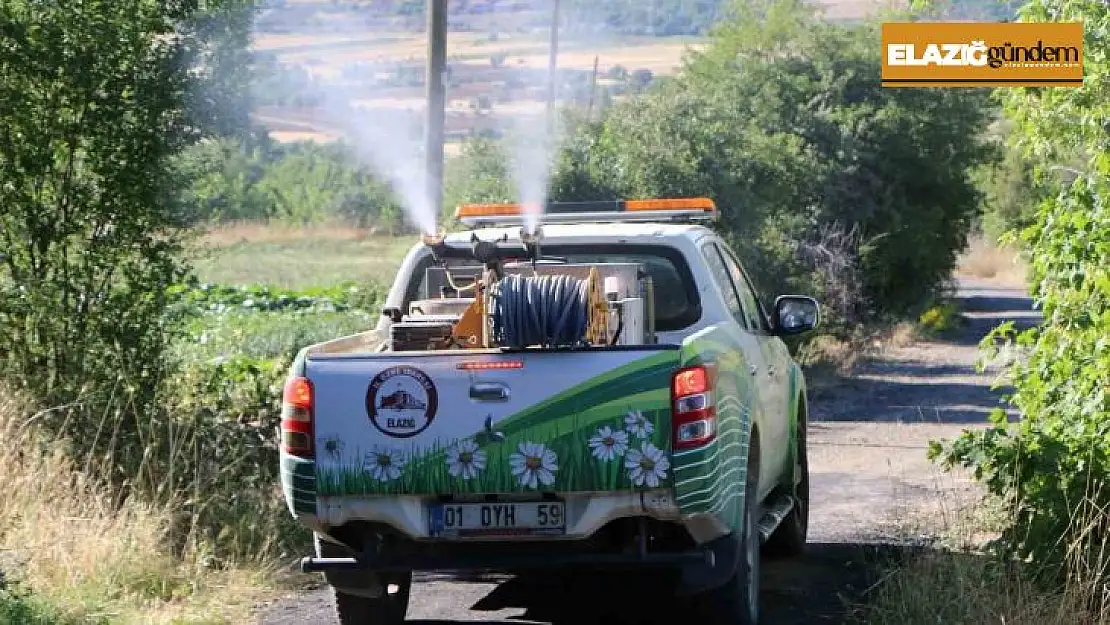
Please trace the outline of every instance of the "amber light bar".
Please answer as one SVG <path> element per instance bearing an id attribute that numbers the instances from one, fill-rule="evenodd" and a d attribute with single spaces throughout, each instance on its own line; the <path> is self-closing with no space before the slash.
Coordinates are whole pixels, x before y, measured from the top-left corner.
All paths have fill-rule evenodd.
<path id="1" fill-rule="evenodd" d="M 709 198 L 700 197 L 695 198 L 652 199 L 632 200 L 624 200 L 624 207 L 625 211 L 660 211 L 683 210 L 700 210 L 708 212 L 716 212 L 716 204 Z"/>
<path id="2" fill-rule="evenodd" d="M 524 365 L 523 361 L 464 361 L 457 364 L 456 368 L 460 370 L 494 370 L 521 369 Z"/>
<path id="3" fill-rule="evenodd" d="M 595 221 L 640 221 L 701 220 L 710 219 L 716 215 L 717 207 L 712 199 L 705 197 L 689 198 L 665 198 L 580 202 L 553 202 L 546 204 L 541 220 L 546 223 L 588 222 Z M 527 208 L 521 203 L 484 203 L 480 204 L 463 204 L 456 208 L 455 216 L 459 220 L 472 225 L 478 224 L 511 223 L 522 220 Z"/>

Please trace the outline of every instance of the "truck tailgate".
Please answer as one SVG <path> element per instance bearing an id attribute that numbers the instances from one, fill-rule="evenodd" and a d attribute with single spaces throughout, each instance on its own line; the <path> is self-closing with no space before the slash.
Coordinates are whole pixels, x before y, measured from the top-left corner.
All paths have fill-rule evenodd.
<path id="1" fill-rule="evenodd" d="M 309 355 L 304 370 L 314 389 L 317 487 L 319 496 L 436 495 L 468 493 L 599 492 L 669 486 L 671 433 L 670 384 L 681 357 L 677 345 L 579 351 L 504 353 L 452 351 L 431 354 Z"/>

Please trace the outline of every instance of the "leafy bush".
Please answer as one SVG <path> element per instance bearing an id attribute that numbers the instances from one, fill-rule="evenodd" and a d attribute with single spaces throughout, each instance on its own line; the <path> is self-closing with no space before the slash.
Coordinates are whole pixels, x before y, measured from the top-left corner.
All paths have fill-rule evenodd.
<path id="1" fill-rule="evenodd" d="M 102 623 L 107 623 L 107 619 L 79 619 L 66 617 L 58 610 L 33 597 L 30 593 L 16 586 L 0 584 L 0 625 L 98 625 Z"/>
<path id="2" fill-rule="evenodd" d="M 181 289 L 180 304 L 206 314 L 222 314 L 232 312 L 287 312 L 291 311 L 310 312 L 341 312 L 357 310 L 372 311 L 385 297 L 387 288 L 377 285 L 367 285 L 354 282 L 299 290 L 285 289 L 262 285 L 223 285 L 202 283 L 192 280 L 190 288 Z"/>
<path id="3" fill-rule="evenodd" d="M 958 307 L 955 302 L 946 301 L 928 307 L 918 316 L 918 322 L 922 329 L 933 334 L 942 334 L 958 326 L 959 322 L 958 313 Z"/>
<path id="4" fill-rule="evenodd" d="M 1102 597 L 1110 564 L 1103 555 L 1110 503 L 1110 261 L 1110 149 L 1105 140 L 1110 117 L 1110 5 L 1097 0 L 1034 0 L 1023 9 L 1024 21 L 1083 21 L 1085 86 L 1078 89 L 1007 90 L 1001 94 L 1008 116 L 1015 121 L 1017 144 L 1044 165 L 1035 172 L 1037 181 L 1054 191 L 1037 208 L 1036 221 L 1018 236 L 1030 253 L 1033 293 L 1044 312 L 1044 325 L 1016 334 L 1008 322 L 984 340 L 987 355 L 996 355 L 1006 346 L 1019 355 L 1007 370 L 1015 390 L 1009 401 L 1022 415 L 1018 425 L 1007 424 L 1003 413 L 997 410 L 988 429 L 967 432 L 948 444 L 934 443 L 930 455 L 948 465 L 970 466 L 991 492 L 1005 498 L 1012 510 L 1011 524 L 1003 535 L 1006 548 L 1038 563 L 1046 575 L 1088 585 Z M 1060 180 L 1050 164 L 1073 162 L 1078 153 L 1083 161 L 1072 169 L 1071 180 Z"/>
<path id="5" fill-rule="evenodd" d="M 377 226 L 391 232 L 405 230 L 400 205 L 389 186 L 383 182 L 344 143 L 322 144 L 303 142 L 278 145 L 267 142 L 254 145 L 240 139 L 221 139 L 208 141 L 192 147 L 176 159 L 178 172 L 190 182 L 181 197 L 189 223 L 222 223 L 245 220 L 272 220 L 298 224 L 343 221 L 360 227 Z"/>

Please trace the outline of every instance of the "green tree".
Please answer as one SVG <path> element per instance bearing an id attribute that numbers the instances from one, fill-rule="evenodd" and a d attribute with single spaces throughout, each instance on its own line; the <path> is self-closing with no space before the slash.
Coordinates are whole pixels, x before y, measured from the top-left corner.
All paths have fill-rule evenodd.
<path id="1" fill-rule="evenodd" d="M 460 154 L 447 161 L 444 174 L 444 219 L 452 219 L 457 205 L 472 202 L 512 202 L 518 200 L 507 165 L 507 154 L 501 144 L 495 140 L 484 138 L 473 138 L 466 141 Z"/>
<path id="2" fill-rule="evenodd" d="M 1100 0 L 1033 0 L 1022 9 L 1023 22 L 1084 22 L 1084 85 L 1080 88 L 1026 88 L 1001 91 L 1000 96 L 1014 125 L 1013 144 L 1038 165 L 1033 178 L 1049 192 L 1038 206 L 1034 222 L 1016 234 L 1031 258 L 1031 291 L 1043 311 L 1045 323 L 1016 335 L 1009 322 L 983 341 L 989 356 L 1002 346 L 1016 347 L 1019 355 L 1007 372 L 1015 390 L 1008 401 L 1022 414 L 1019 424 L 1011 426 L 1000 409 L 992 416 L 993 428 L 966 432 L 950 444 L 934 444 L 930 454 L 948 466 L 959 464 L 970 467 L 992 492 L 1010 503 L 1009 525 L 1003 537 L 1008 548 L 1043 565 L 1041 570 L 1057 580 L 1064 575 L 1079 576 L 1069 580 L 1102 596 L 1107 571 L 1104 550 L 1110 494 L 1110 208 L 1110 145 L 1106 142 L 1110 120 L 1110 6 Z"/>
<path id="3" fill-rule="evenodd" d="M 192 114 L 208 136 L 235 137 L 251 140 L 264 131 L 253 125 L 250 115 L 254 103 L 251 91 L 253 56 L 249 46 L 255 6 L 254 0 L 220 0 L 201 4 L 203 10 L 190 14 L 187 26 L 198 40 L 205 44 L 198 47 L 195 67 L 198 74 L 190 93 Z"/>
<path id="4" fill-rule="evenodd" d="M 143 419 L 154 411 L 159 383 L 167 369 L 166 350 L 175 333 L 166 309 L 172 300 L 168 290 L 186 271 L 179 258 L 181 216 L 174 201 L 180 181 L 169 166 L 171 157 L 197 137 L 189 106 L 197 52 L 204 43 L 193 28 L 196 13 L 190 5 L 146 0 L 9 0 L 0 7 L 0 180 L 0 375 L 32 392 L 43 406 L 65 406 L 42 419 L 68 432 L 80 450 L 101 449 L 113 438 L 121 453 L 111 462 L 139 462 L 144 452 L 138 433 Z"/>
<path id="5" fill-rule="evenodd" d="M 876 25 L 841 26 L 820 21 L 805 3 L 793 0 L 736 3 L 728 20 L 718 25 L 706 51 L 688 57 L 680 74 L 649 89 L 643 97 L 612 107 L 592 131 L 576 134 L 577 165 L 560 168 L 553 185 L 561 191 L 573 189 L 565 199 L 590 199 L 579 195 L 599 190 L 625 197 L 710 195 L 722 209 L 721 230 L 750 264 L 758 286 L 769 295 L 796 289 L 812 290 L 837 305 L 836 315 L 854 322 L 868 316 L 870 310 L 900 312 L 917 304 L 950 275 L 978 205 L 979 195 L 967 169 L 991 156 L 980 136 L 986 121 L 986 100 L 981 92 L 947 89 L 882 89 Z"/>

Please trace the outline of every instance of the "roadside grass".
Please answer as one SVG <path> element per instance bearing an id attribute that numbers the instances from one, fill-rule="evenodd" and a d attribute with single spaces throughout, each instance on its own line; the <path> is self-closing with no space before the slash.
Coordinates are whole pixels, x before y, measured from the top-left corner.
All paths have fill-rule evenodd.
<path id="1" fill-rule="evenodd" d="M 958 259 L 957 274 L 967 276 L 992 280 L 1012 286 L 1026 286 L 1028 271 L 1027 265 L 1016 249 L 1008 245 L 994 242 L 982 235 L 971 238 L 968 248 Z"/>
<path id="2" fill-rule="evenodd" d="M 230 284 L 269 284 L 286 288 L 304 288 L 318 285 L 348 282 L 380 282 L 389 285 L 407 250 L 418 240 L 415 236 L 399 237 L 373 233 L 369 230 L 333 224 L 300 227 L 265 223 L 242 223 L 216 228 L 203 234 L 195 251 L 197 272 L 203 281 Z"/>
<path id="3" fill-rule="evenodd" d="M 262 562 L 222 563 L 219 569 L 211 566 L 206 553 L 197 550 L 173 554 L 170 545 L 177 503 L 171 499 L 160 505 L 143 503 L 132 497 L 119 502 L 88 468 L 77 465 L 66 455 L 63 442 L 44 438 L 30 422 L 22 420 L 21 399 L 0 388 L 0 432 L 7 444 L 0 449 L 0 481 L 6 488 L 0 503 L 0 563 L 7 586 L 0 590 L 0 624 L 140 623 L 202 625 L 243 622 L 255 601 L 268 596 L 283 583 L 280 569 Z M 24 588 L 31 596 L 15 592 L 12 588 Z"/>
<path id="4" fill-rule="evenodd" d="M 818 334 L 802 345 L 794 356 L 805 371 L 807 387 L 811 392 L 837 384 L 842 380 L 853 375 L 858 365 L 888 349 L 907 347 L 927 336 L 920 322 L 908 321 L 900 321 L 863 328 L 856 328 L 847 334 Z"/>
<path id="5" fill-rule="evenodd" d="M 885 625 L 893 622 L 908 625 L 931 625 L 935 624 L 976 625 L 991 623 L 1010 625 L 1045 625 L 1050 624 L 1105 625 L 1110 623 L 1110 599 L 1105 581 L 1110 570 L 1110 561 L 1105 554 L 1106 538 L 1095 535 L 1105 523 L 1102 511 L 1095 511 L 1076 521 L 1089 530 L 1080 539 L 1102 549 L 1093 562 L 1069 556 L 1062 585 L 1052 587 L 1037 579 L 1035 565 L 1004 556 L 995 543 L 1007 523 L 1008 510 L 1004 504 L 993 498 L 957 501 L 950 493 L 941 493 L 933 509 L 917 515 L 898 530 L 899 535 L 925 537 L 928 543 L 885 573 L 862 604 L 855 606 L 850 620 L 861 625 Z M 1070 555 L 1079 553 L 1079 544 L 1062 546 Z"/>

